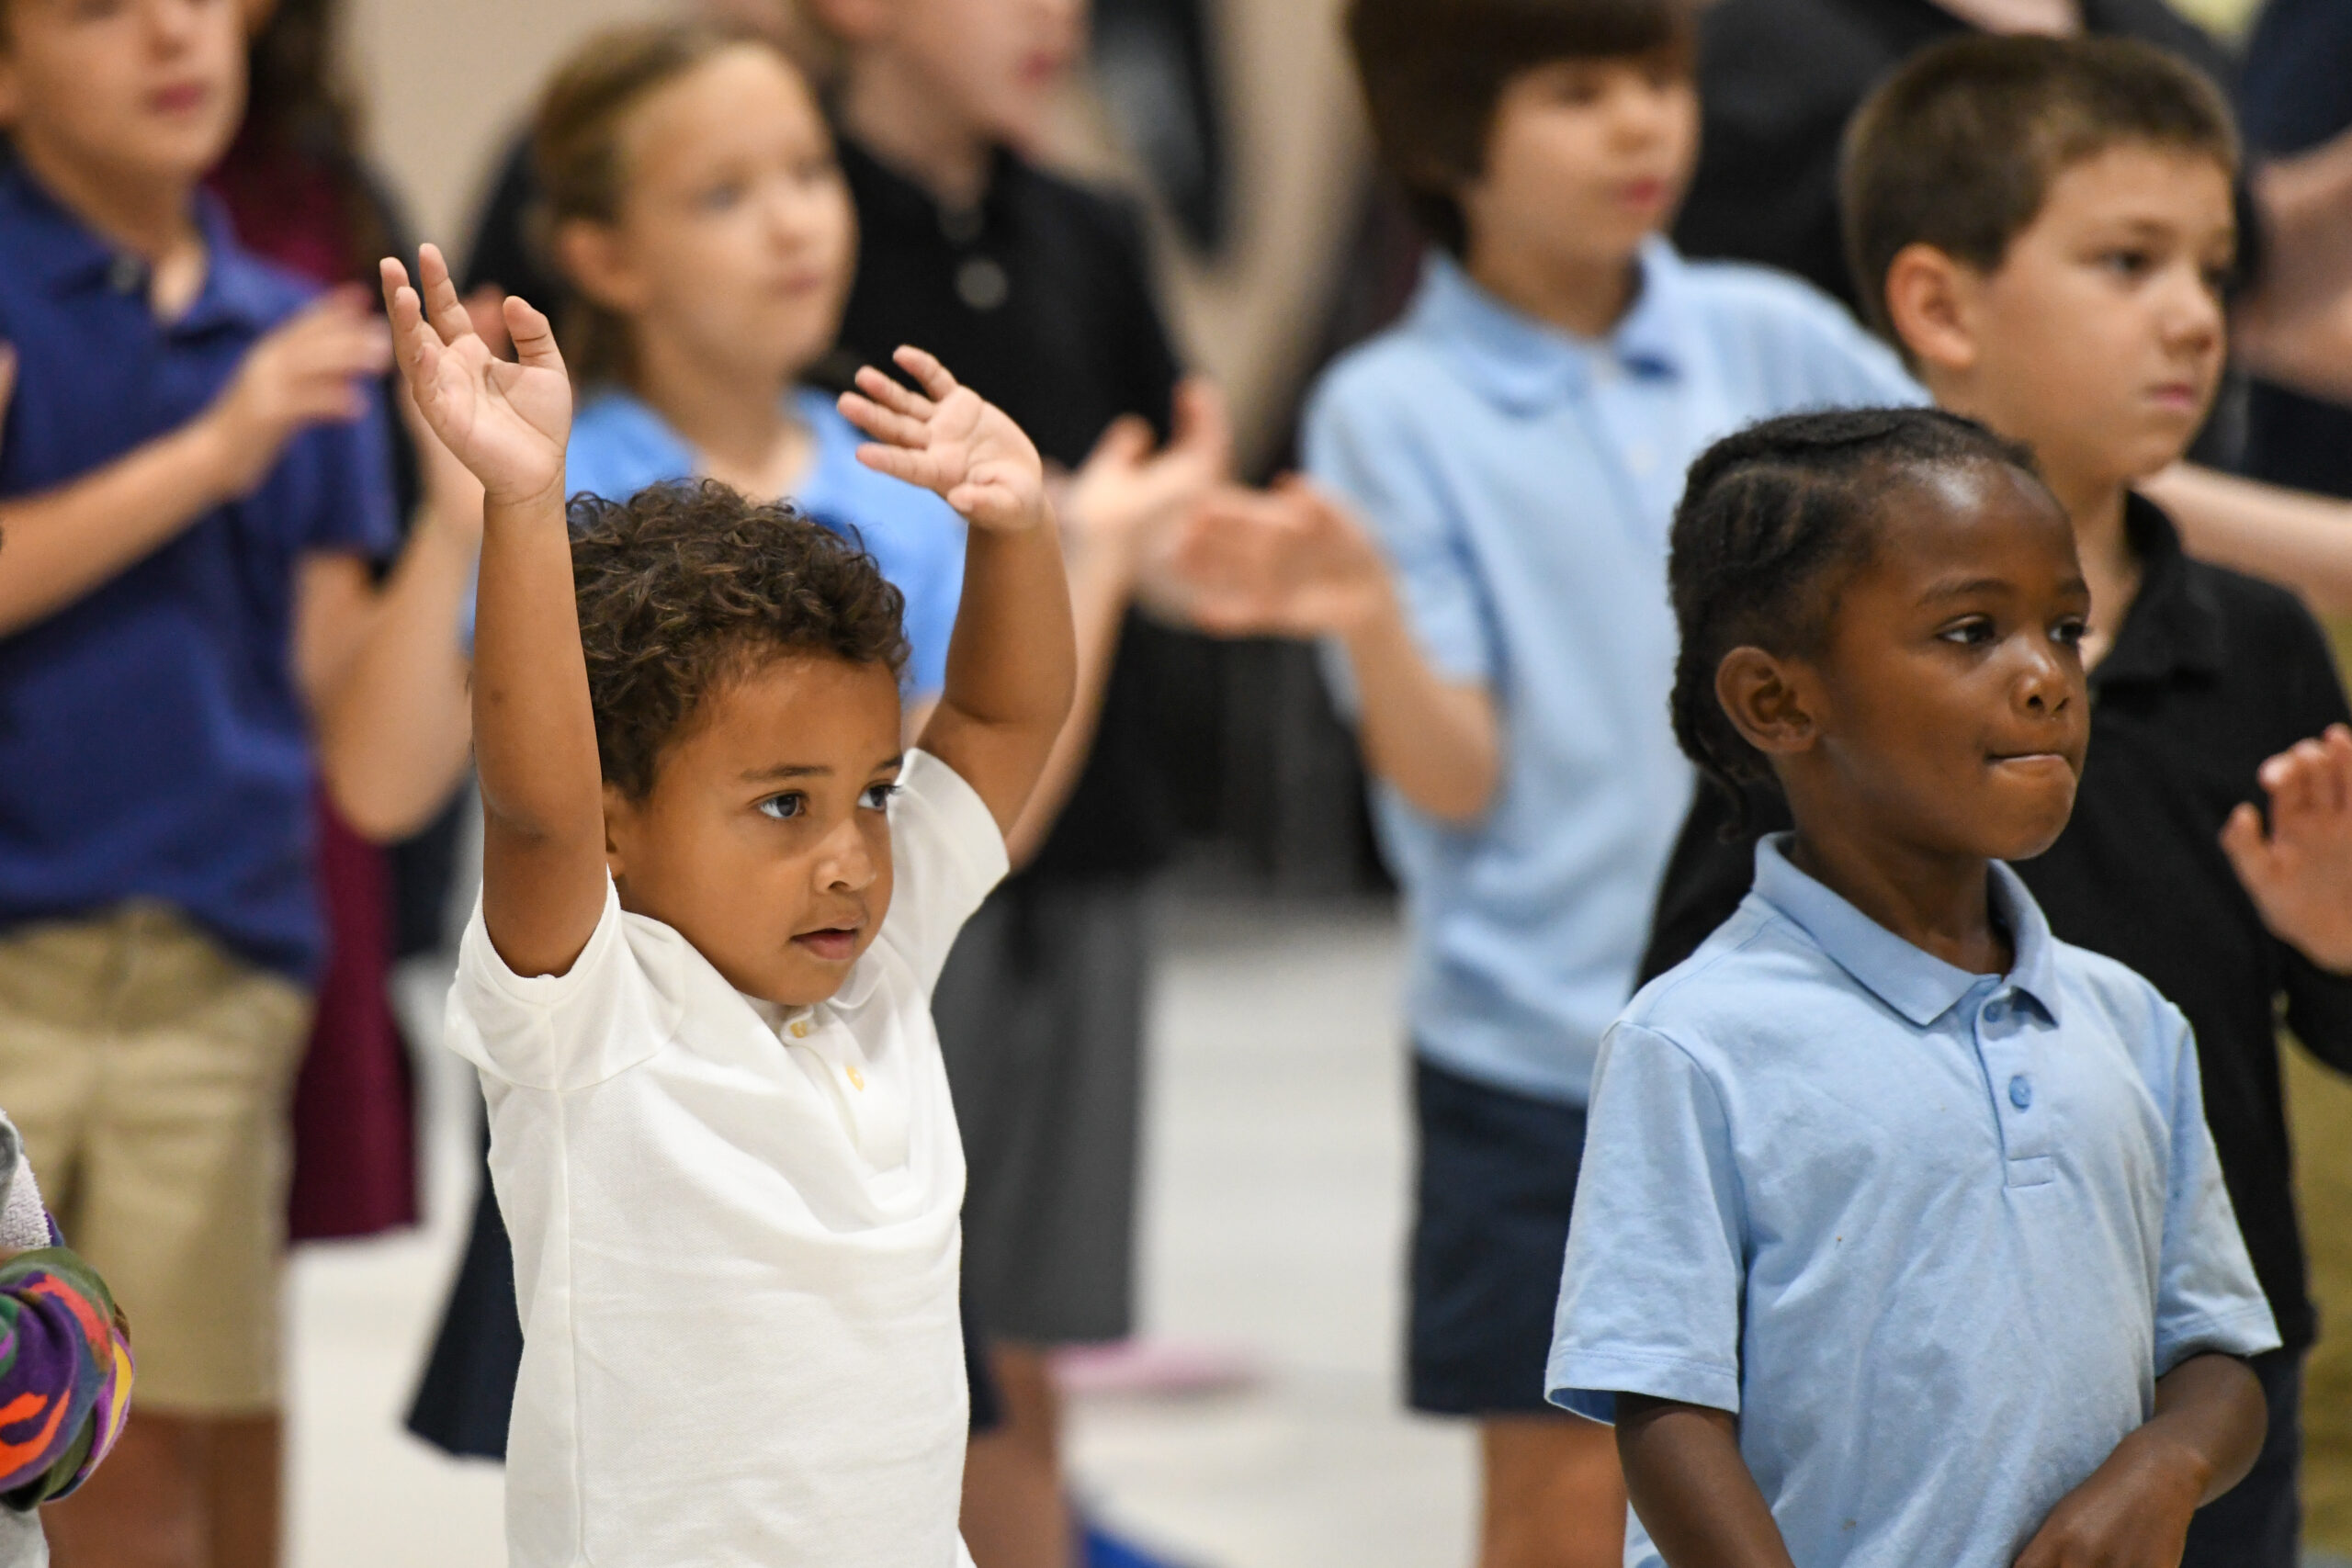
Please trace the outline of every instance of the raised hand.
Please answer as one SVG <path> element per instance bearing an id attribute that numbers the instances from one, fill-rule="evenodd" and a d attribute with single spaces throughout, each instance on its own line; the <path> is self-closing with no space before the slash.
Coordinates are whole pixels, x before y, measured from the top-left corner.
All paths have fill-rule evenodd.
<path id="1" fill-rule="evenodd" d="M 975 527 L 1012 533 L 1038 525 L 1049 515 L 1042 461 L 1028 436 L 1003 412 L 956 381 L 935 357 L 915 347 L 900 347 L 893 358 L 922 389 L 913 391 L 870 366 L 856 373 L 858 391 L 842 394 L 839 406 L 844 417 L 873 439 L 857 452 L 861 461 L 878 471 L 938 493 Z"/>
<path id="2" fill-rule="evenodd" d="M 425 244 L 419 255 L 419 288 L 411 287 L 401 263 L 387 257 L 380 267 L 397 356 L 422 418 L 450 453 L 481 481 L 488 500 L 510 504 L 561 495 L 571 410 L 571 387 L 547 317 L 516 296 L 504 299 L 502 318 L 512 336 L 517 358 L 513 363 L 498 357 L 476 330 L 438 249 Z"/>
<path id="3" fill-rule="evenodd" d="M 1170 570 L 1185 592 L 1187 612 L 1203 629 L 1220 636 L 1344 637 L 1383 614 L 1395 602 L 1385 562 L 1369 535 L 1342 506 L 1303 480 L 1290 479 L 1263 493 L 1223 488 L 1204 501 L 1182 528 L 1170 558 Z"/>
<path id="4" fill-rule="evenodd" d="M 2267 834 L 2262 814 L 2251 803 L 2238 806 L 2222 830 L 2222 845 L 2269 930 L 2324 970 L 2352 976 L 2352 730 L 2337 724 L 2318 739 L 2303 741 L 2263 763 L 2258 779 L 2271 799 Z"/>
<path id="5" fill-rule="evenodd" d="M 1173 428 L 1167 445 L 1156 447 L 1149 423 L 1131 414 L 1112 423 L 1086 461 L 1070 478 L 1063 510 L 1065 525 L 1087 547 L 1102 548 L 1132 566 L 1167 528 L 1230 478 L 1232 446 L 1230 422 L 1224 398 L 1215 383 L 1195 376 L 1178 385 L 1173 401 Z"/>
<path id="6" fill-rule="evenodd" d="M 260 339 L 246 355 L 233 378 L 207 412 L 221 491 L 230 495 L 248 494 L 276 465 L 288 442 L 310 425 L 356 420 L 368 408 L 366 385 L 383 374 L 390 362 L 390 343 L 383 325 L 368 310 L 363 289 L 350 286 L 331 291 Z"/>

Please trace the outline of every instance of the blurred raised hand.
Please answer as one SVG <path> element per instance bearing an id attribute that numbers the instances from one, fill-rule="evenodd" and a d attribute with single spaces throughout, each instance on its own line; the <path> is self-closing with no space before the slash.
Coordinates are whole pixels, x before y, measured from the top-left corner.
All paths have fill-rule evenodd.
<path id="1" fill-rule="evenodd" d="M 419 253 L 418 287 L 412 287 L 402 264 L 388 257 L 380 266 L 398 360 L 421 417 L 442 445 L 481 481 L 489 499 L 507 504 L 551 497 L 560 503 L 572 392 L 547 316 L 515 296 L 504 298 L 500 313 L 518 357 L 511 362 L 500 357 L 478 331 L 437 248 L 427 244 Z"/>
<path id="2" fill-rule="evenodd" d="M 2267 830 L 2263 813 L 2250 803 L 2239 806 L 2223 827 L 2222 844 L 2269 930 L 2324 970 L 2352 975 L 2352 730 L 2337 724 L 2319 738 L 2303 741 L 2263 763 L 2258 778 L 2269 799 Z"/>
<path id="3" fill-rule="evenodd" d="M 1218 636 L 1346 637 L 1395 610 L 1394 591 L 1385 559 L 1371 536 L 1343 505 L 1304 479 L 1291 477 L 1262 492 L 1221 487 L 1202 502 L 1180 530 L 1170 558 L 1170 570 L 1183 590 L 1186 613 L 1203 629 Z"/>
<path id="4" fill-rule="evenodd" d="M 922 389 L 914 391 L 869 365 L 856 372 L 856 391 L 842 393 L 838 406 L 845 418 L 872 439 L 858 450 L 859 460 L 876 470 L 938 493 L 974 526 L 999 531 L 1017 531 L 1036 525 L 1049 515 L 1042 461 L 1029 437 L 1007 414 L 959 383 L 934 356 L 916 347 L 901 346 L 893 359 Z"/>
<path id="5" fill-rule="evenodd" d="M 1136 415 L 1123 416 L 1109 425 L 1082 466 L 1065 480 L 1056 504 L 1076 562 L 1091 557 L 1102 558 L 1123 581 L 1132 581 L 1146 561 L 1164 555 L 1175 528 L 1216 489 L 1231 480 L 1232 433 L 1227 407 L 1219 387 L 1204 377 L 1190 377 L 1178 385 L 1172 400 L 1172 428 L 1167 444 L 1159 446 L 1148 423 Z"/>

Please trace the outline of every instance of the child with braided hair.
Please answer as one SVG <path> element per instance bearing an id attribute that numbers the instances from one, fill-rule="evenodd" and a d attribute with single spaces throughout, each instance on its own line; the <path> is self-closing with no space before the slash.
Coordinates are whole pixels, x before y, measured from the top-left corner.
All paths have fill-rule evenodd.
<path id="1" fill-rule="evenodd" d="M 1672 705 L 1677 739 L 1729 792 L 1770 771 L 1796 825 L 1758 846 L 1755 890 L 1689 961 L 1644 989 L 1603 1040 L 1545 1389 L 1557 1404 L 1614 1426 L 1637 1529 L 1628 1564 L 2175 1568 L 2195 1512 L 2244 1477 L 2264 1444 L 2265 1396 L 2245 1361 L 2279 1342 L 2236 1224 L 2203 1114 L 2196 1043 L 2183 1013 L 2122 964 L 2058 941 L 2027 885 L 2003 863 L 2043 852 L 2068 824 L 2091 730 L 2083 649 L 2092 602 L 2066 513 L 2021 450 L 1958 415 L 1913 409 L 1789 415 L 1724 439 L 1696 462 L 1673 529 L 1669 581 L 1681 639 Z"/>

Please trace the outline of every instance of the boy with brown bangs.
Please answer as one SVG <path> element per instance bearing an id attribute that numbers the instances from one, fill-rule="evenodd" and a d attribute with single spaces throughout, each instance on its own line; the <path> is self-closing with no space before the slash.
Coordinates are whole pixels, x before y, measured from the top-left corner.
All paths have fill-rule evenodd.
<path id="1" fill-rule="evenodd" d="M 2238 152 L 2227 109 L 2211 85 L 2170 55 L 2123 40 L 2012 38 L 1956 40 L 1918 56 L 1864 106 L 1849 133 L 1843 194 L 1850 254 L 1873 323 L 1897 342 L 1939 403 L 2029 445 L 2073 525 L 2093 604 L 2084 649 L 2093 702 L 2089 758 L 2073 821 L 2049 852 L 2017 867 L 2061 938 L 2123 961 L 2155 983 L 2195 1026 L 2206 1109 L 2232 1201 L 2285 1344 L 2253 1361 L 2269 1404 L 2268 1438 L 2249 1478 L 2197 1517 L 2184 1562 L 2287 1567 L 2297 1560 L 2300 1364 L 2315 1334 L 2292 1198 L 2274 1022 L 2278 1005 L 2306 1049 L 2352 1072 L 2352 720 L 2322 632 L 2287 591 L 2186 558 L 2168 518 L 2132 488 L 2177 458 L 2206 415 L 2224 353 L 2223 284 L 2236 243 L 2229 186 Z M 1752 840 L 1723 842 L 1724 802 L 1702 797 L 1668 873 L 1646 973 L 1670 968 L 1729 913 L 1749 885 Z M 1750 802 L 1758 832 L 1786 826 L 1786 806 L 1764 794 Z"/>
<path id="2" fill-rule="evenodd" d="M 1685 467 L 1712 440 L 1759 418 L 1805 408 L 1916 400 L 1899 365 L 1834 302 L 1796 280 L 1749 266 L 1686 263 L 1664 238 L 1697 151 L 1691 12 L 1677 0 L 1354 0 L 1347 25 L 1385 168 L 1408 195 L 1431 243 L 1419 291 L 1402 321 L 1336 363 L 1311 394 L 1303 446 L 1309 482 L 1204 510 L 1182 543 L 1198 618 L 1221 632 L 1319 637 L 1358 728 L 1384 848 L 1404 890 L 1412 952 L 1407 998 L 1419 1162 L 1410 1267 L 1409 1401 L 1416 1409 L 1478 1422 L 1485 1492 L 1477 1561 L 1486 1568 L 1582 1568 L 1622 1561 L 1623 1489 L 1607 1434 L 1546 1405 L 1541 1374 L 1582 1158 L 1590 1077 L 1600 1036 L 1631 995 L 1644 922 L 1692 780 L 1666 723 L 1676 637 L 1662 587 L 1668 528 Z"/>

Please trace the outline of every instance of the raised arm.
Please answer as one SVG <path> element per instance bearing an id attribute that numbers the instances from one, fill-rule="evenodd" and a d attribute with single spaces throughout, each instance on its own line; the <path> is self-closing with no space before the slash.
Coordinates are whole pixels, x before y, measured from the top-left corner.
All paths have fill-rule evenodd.
<path id="1" fill-rule="evenodd" d="M 1792 1560 L 1771 1514 L 1739 1450 L 1735 1418 L 1726 1412 L 1682 1403 L 1621 1393 L 1618 1397 L 1617 1445 L 1631 1502 L 1669 1568 L 1792 1568 Z"/>
<path id="2" fill-rule="evenodd" d="M 2177 525 L 2187 550 L 2197 558 L 2279 583 L 2299 592 L 2315 610 L 2331 615 L 2352 613 L 2352 502 L 2248 479 L 2188 464 L 2177 464 L 2137 487 L 2167 511 Z"/>
<path id="3" fill-rule="evenodd" d="M 1266 493 L 1227 490 L 1193 514 L 1176 553 L 1176 568 L 1193 595 L 1189 608 L 1196 625 L 1216 636 L 1330 637 L 1344 649 L 1357 689 L 1359 742 L 1366 767 L 1423 813 L 1464 826 L 1485 815 L 1500 778 L 1502 736 L 1492 695 L 1483 683 L 1452 679 L 1430 663 L 1414 635 L 1386 561 L 1365 530 L 1340 504 L 1307 482 L 1292 480 Z"/>
<path id="4" fill-rule="evenodd" d="M 396 260 L 382 265 L 398 357 L 423 418 L 444 445 L 484 486 L 484 518 L 473 673 L 474 744 L 484 807 L 484 917 L 492 942 L 509 968 L 526 976 L 566 972 L 592 935 L 605 905 L 606 875 L 602 781 L 576 611 L 562 486 L 571 404 L 570 386 L 547 317 L 517 298 L 504 303 L 518 361 L 498 360 L 473 330 L 438 251 L 427 245 L 420 254 L 419 295 Z"/>
<path id="5" fill-rule="evenodd" d="M 1036 785 L 1072 704 L 1076 660 L 1070 595 L 1045 491 L 1043 465 L 1031 441 L 1004 413 L 963 387 L 928 353 L 903 346 L 894 357 L 922 389 L 911 391 L 876 369 L 865 367 L 840 405 L 844 415 L 874 439 L 858 455 L 870 468 L 938 492 L 970 524 L 962 601 L 949 649 L 944 693 L 918 743 L 963 776 L 988 806 L 1001 830 L 1010 834 Z"/>
<path id="6" fill-rule="evenodd" d="M 189 423 L 62 487 L 0 503 L 0 535 L 6 537 L 6 564 L 0 564 L 0 637 L 22 629 L 84 596 L 149 554 L 216 506 L 250 491 L 268 473 L 290 439 L 309 424 L 357 418 L 368 407 L 361 383 L 385 369 L 385 335 L 355 290 L 339 290 L 321 299 L 254 344 L 229 385 L 204 412 Z"/>

